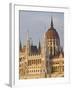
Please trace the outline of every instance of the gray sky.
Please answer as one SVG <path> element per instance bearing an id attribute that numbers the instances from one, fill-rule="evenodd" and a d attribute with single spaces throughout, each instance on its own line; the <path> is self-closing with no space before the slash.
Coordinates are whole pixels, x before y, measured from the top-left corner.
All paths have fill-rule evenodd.
<path id="1" fill-rule="evenodd" d="M 41 40 L 43 33 L 47 31 L 50 27 L 51 19 L 51 17 L 52 15 L 54 27 L 57 31 L 59 35 L 60 39 L 60 43 L 63 48 L 64 42 L 64 13 L 58 12 L 45 12 L 35 11 L 37 12 L 33 11 L 28 11 L 20 10 L 19 13 L 20 26 L 19 24 L 20 31 L 19 36 L 20 36 L 20 40 L 23 46 L 26 42 L 26 35 L 28 30 L 29 34 L 29 37 L 32 38 L 33 43 L 34 45 L 38 45 L 39 40 Z"/>

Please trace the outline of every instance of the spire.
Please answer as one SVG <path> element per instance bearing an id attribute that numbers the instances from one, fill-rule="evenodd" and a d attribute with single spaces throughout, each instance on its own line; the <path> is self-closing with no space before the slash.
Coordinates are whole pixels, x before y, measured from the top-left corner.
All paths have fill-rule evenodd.
<path id="1" fill-rule="evenodd" d="M 41 51 L 41 45 L 39 40 L 39 45 L 38 50 L 39 48 L 39 54 Z"/>
<path id="2" fill-rule="evenodd" d="M 40 41 L 39 42 L 39 50 L 41 48 Z"/>
<path id="3" fill-rule="evenodd" d="M 22 45 L 20 40 L 20 47 L 19 48 L 21 52 L 22 49 Z"/>
<path id="4" fill-rule="evenodd" d="M 27 42 L 29 39 L 29 31 L 27 29 Z"/>
<path id="5" fill-rule="evenodd" d="M 27 29 L 27 36 L 26 47 L 26 52 L 28 56 L 30 53 L 30 40 L 29 35 L 29 31 Z"/>
<path id="6" fill-rule="evenodd" d="M 33 42 L 31 36 L 30 39 L 30 45 L 33 46 Z"/>
<path id="7" fill-rule="evenodd" d="M 51 15 L 51 27 L 53 27 L 53 20 Z"/>

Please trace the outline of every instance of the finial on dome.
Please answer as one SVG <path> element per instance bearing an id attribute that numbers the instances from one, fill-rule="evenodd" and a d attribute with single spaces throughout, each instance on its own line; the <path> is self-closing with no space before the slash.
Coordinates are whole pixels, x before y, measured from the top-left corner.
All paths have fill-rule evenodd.
<path id="1" fill-rule="evenodd" d="M 51 15 L 51 27 L 53 27 L 53 20 Z"/>

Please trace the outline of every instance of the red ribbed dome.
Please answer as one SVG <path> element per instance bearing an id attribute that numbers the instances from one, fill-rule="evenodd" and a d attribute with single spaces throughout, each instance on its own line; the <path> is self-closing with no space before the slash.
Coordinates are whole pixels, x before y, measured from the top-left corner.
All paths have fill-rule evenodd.
<path id="1" fill-rule="evenodd" d="M 53 25 L 53 21 L 51 17 L 51 26 L 46 33 L 46 38 L 49 39 L 59 39 L 59 36 L 56 30 L 57 29 L 54 29 Z"/>
<path id="2" fill-rule="evenodd" d="M 55 29 L 52 27 L 49 29 L 48 30 L 46 33 L 46 38 L 49 39 L 59 39 L 59 36 L 56 30 L 57 29 Z"/>

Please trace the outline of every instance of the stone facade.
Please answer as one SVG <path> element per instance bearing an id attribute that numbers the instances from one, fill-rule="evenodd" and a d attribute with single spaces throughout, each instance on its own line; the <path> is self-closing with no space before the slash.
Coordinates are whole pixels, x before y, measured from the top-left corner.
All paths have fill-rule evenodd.
<path id="1" fill-rule="evenodd" d="M 27 35 L 27 41 L 25 46 L 21 49 L 21 45 L 20 47 L 19 60 L 19 78 L 22 79 L 36 78 L 40 78 L 55 77 L 64 77 L 64 53 L 61 47 L 60 46 L 60 39 L 57 31 L 54 29 L 53 25 L 53 21 L 51 18 L 51 25 L 47 32 L 45 34 L 44 32 L 43 39 L 43 43 L 42 41 L 41 46 L 39 42 L 39 48 L 36 47 L 38 46 L 31 45 L 28 34 Z"/>

